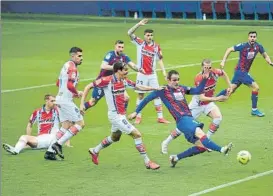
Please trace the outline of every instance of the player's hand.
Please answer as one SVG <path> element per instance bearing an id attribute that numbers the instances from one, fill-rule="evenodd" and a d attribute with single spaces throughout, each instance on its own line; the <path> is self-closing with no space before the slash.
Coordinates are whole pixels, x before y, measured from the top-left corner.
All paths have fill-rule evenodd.
<path id="1" fill-rule="evenodd" d="M 154 90 L 158 90 L 158 91 L 162 90 L 166 88 L 166 86 L 161 86 L 157 88 L 152 89 Z"/>
<path id="2" fill-rule="evenodd" d="M 134 119 L 137 115 L 137 113 L 135 112 L 133 113 L 129 115 L 128 116 L 129 121 L 130 120 Z"/>
<path id="3" fill-rule="evenodd" d="M 226 62 L 222 60 L 220 64 L 220 68 L 223 69 L 224 69 L 225 63 Z"/>
<path id="4" fill-rule="evenodd" d="M 138 73 L 139 72 L 143 74 L 146 74 L 145 70 L 143 68 L 139 68 L 141 69 L 138 69 Z"/>
<path id="5" fill-rule="evenodd" d="M 142 26 L 148 23 L 148 19 L 144 18 L 146 19 L 141 20 L 138 24 Z"/>
<path id="6" fill-rule="evenodd" d="M 231 87 L 229 88 L 227 88 L 227 94 L 225 95 L 230 96 L 231 95 L 233 91 Z"/>
<path id="7" fill-rule="evenodd" d="M 83 91 L 78 91 L 78 96 L 79 98 L 82 97 L 83 93 Z"/>
<path id="8" fill-rule="evenodd" d="M 217 100 L 220 102 L 226 101 L 228 98 L 228 96 L 220 95 L 222 96 L 217 97 Z"/>

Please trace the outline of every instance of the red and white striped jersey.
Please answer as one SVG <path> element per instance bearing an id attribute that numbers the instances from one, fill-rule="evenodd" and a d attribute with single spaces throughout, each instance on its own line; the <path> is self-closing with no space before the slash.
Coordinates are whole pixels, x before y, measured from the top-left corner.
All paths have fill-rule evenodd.
<path id="1" fill-rule="evenodd" d="M 132 41 L 137 47 L 137 63 L 138 67 L 143 69 L 145 71 L 145 75 L 149 75 L 154 73 L 156 70 L 156 61 L 163 58 L 161 49 L 159 45 L 154 42 L 153 42 L 149 45 L 143 40 L 138 37 L 135 37 Z"/>
<path id="2" fill-rule="evenodd" d="M 93 82 L 94 87 L 104 88 L 103 89 L 108 107 L 108 111 L 111 111 L 116 112 L 119 114 L 124 115 L 126 114 L 125 101 L 125 91 L 126 87 L 133 88 L 135 88 L 135 82 L 132 81 L 128 79 L 118 80 L 115 75 L 110 75 L 112 76 L 103 77 Z"/>
<path id="3" fill-rule="evenodd" d="M 37 123 L 38 131 L 38 135 L 46 134 L 50 134 L 53 129 L 59 129 L 59 115 L 57 109 L 58 108 L 51 109 L 53 110 L 47 111 L 45 110 L 45 106 L 35 110 L 30 117 L 29 121 L 32 125 L 35 123 Z"/>
<path id="4" fill-rule="evenodd" d="M 220 69 L 213 69 L 207 81 L 203 92 L 206 97 L 213 97 L 217 82 L 218 78 L 224 74 L 222 70 Z M 207 101 L 200 101 L 199 99 L 199 95 L 194 95 L 192 99 L 199 103 L 199 105 L 205 105 L 211 102 Z M 198 86 L 203 79 L 202 74 L 203 73 L 199 73 L 195 78 L 195 86 Z"/>
<path id="5" fill-rule="evenodd" d="M 72 93 L 69 84 L 69 82 L 72 82 L 72 88 L 74 88 L 75 89 L 78 83 L 79 79 L 79 72 L 78 72 L 76 64 L 72 61 L 67 61 L 62 68 L 58 79 L 59 85 L 59 91 L 57 96 L 56 97 L 56 102 L 57 104 L 62 103 L 72 102 L 74 94 L 73 91 Z"/>

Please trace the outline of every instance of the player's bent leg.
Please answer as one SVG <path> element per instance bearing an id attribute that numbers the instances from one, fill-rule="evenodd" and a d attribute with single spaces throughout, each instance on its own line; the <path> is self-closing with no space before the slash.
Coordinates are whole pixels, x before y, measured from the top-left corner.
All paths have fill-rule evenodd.
<path id="1" fill-rule="evenodd" d="M 168 146 L 171 141 L 175 139 L 181 135 L 181 133 L 177 127 L 175 130 L 171 131 L 170 135 L 161 143 L 161 153 L 164 154 L 168 154 Z"/>
<path id="2" fill-rule="evenodd" d="M 209 124 L 209 129 L 207 133 L 207 137 L 209 138 L 214 134 L 215 134 L 219 127 L 222 120 L 222 115 L 218 106 L 217 107 L 214 103 L 210 103 L 214 105 L 210 108 L 208 108 L 208 112 L 210 113 L 206 114 L 211 118 L 212 118 L 212 121 L 210 125 Z"/>
<path id="3" fill-rule="evenodd" d="M 197 127 L 195 132 L 195 136 L 199 139 L 203 146 L 214 151 L 217 151 L 225 154 L 226 155 L 227 155 L 229 151 L 230 151 L 232 147 L 232 143 L 230 143 L 226 146 L 222 147 L 218 145 L 209 139 L 202 130 L 201 128 Z"/>
<path id="4" fill-rule="evenodd" d="M 251 97 L 252 103 L 252 110 L 251 115 L 261 117 L 265 116 L 265 114 L 261 112 L 257 109 L 258 97 L 259 91 L 259 87 L 258 85 L 254 80 L 250 86 L 252 89 L 252 93 Z"/>
<path id="5" fill-rule="evenodd" d="M 195 142 L 195 146 L 192 147 L 183 152 L 176 155 L 171 155 L 169 159 L 170 161 L 170 165 L 171 167 L 175 167 L 178 161 L 182 159 L 200 154 L 206 151 L 207 150 L 202 144 L 199 140 Z"/>
<path id="6" fill-rule="evenodd" d="M 99 164 L 98 155 L 99 157 L 99 152 L 103 149 L 109 146 L 114 142 L 115 142 L 119 141 L 122 134 L 122 132 L 118 130 L 118 131 L 112 133 L 111 136 L 109 136 L 105 138 L 94 148 L 89 148 L 89 150 L 88 151 L 91 157 L 92 161 L 95 165 L 97 165 Z"/>
<path id="7" fill-rule="evenodd" d="M 22 149 L 24 149 L 25 146 L 28 145 L 32 148 L 36 148 L 38 144 L 38 141 L 36 136 L 22 135 L 19 139 L 15 146 L 14 151 L 18 154 L 20 153 Z"/>
<path id="8" fill-rule="evenodd" d="M 136 148 L 142 157 L 143 157 L 146 168 L 149 169 L 155 170 L 160 168 L 160 165 L 159 165 L 154 162 L 150 160 L 147 154 L 145 146 L 143 143 L 142 139 L 141 134 L 137 129 L 133 129 L 135 130 L 132 130 L 130 134 L 133 138 L 135 143 Z"/>
<path id="9" fill-rule="evenodd" d="M 138 107 L 138 106 L 144 98 L 144 93 L 138 93 L 138 95 L 136 103 L 136 107 Z M 138 113 L 136 117 L 135 124 L 140 124 L 142 119 L 142 117 L 141 113 Z"/>

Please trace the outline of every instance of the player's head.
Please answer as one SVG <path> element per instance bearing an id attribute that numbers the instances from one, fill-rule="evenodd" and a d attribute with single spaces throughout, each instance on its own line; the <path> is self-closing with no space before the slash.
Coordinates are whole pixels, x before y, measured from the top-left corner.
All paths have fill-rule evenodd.
<path id="1" fill-rule="evenodd" d="M 116 75 L 117 73 L 120 78 L 124 78 L 127 77 L 128 71 L 128 66 L 122 62 L 121 61 L 119 61 L 115 63 L 114 62 L 113 69 L 114 72 Z"/>
<path id="2" fill-rule="evenodd" d="M 169 86 L 173 88 L 177 88 L 179 84 L 180 76 L 179 78 L 179 74 L 176 70 L 173 70 L 169 71 L 167 76 L 168 84 Z"/>
<path id="3" fill-rule="evenodd" d="M 49 107 L 47 108 L 52 109 L 55 105 L 55 100 L 56 102 L 55 98 L 56 97 L 50 94 L 46 94 L 44 97 L 44 99 L 46 107 Z"/>
<path id="4" fill-rule="evenodd" d="M 155 32 L 151 29 L 146 29 L 144 32 L 144 39 L 147 43 L 151 43 L 153 40 L 153 32 Z"/>
<path id="5" fill-rule="evenodd" d="M 83 60 L 83 56 L 82 52 L 83 52 L 81 48 L 77 47 L 72 47 L 69 51 L 69 53 L 73 62 L 77 65 L 80 65 L 81 64 Z"/>
<path id="6" fill-rule="evenodd" d="M 207 73 L 211 71 L 212 69 L 212 61 L 209 59 L 204 59 L 201 64 L 202 67 L 202 71 L 205 73 Z"/>
<path id="7" fill-rule="evenodd" d="M 123 52 L 124 48 L 124 42 L 121 40 L 117 40 L 115 43 L 115 50 L 118 55 L 119 55 Z"/>
<path id="8" fill-rule="evenodd" d="M 256 42 L 257 38 L 257 32 L 255 31 L 250 31 L 248 34 L 248 40 L 251 45 L 252 45 Z"/>

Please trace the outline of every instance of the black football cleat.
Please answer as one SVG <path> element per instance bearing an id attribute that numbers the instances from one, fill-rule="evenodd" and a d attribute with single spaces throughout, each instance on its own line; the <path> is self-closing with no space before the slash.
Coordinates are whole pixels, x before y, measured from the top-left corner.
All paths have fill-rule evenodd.
<path id="1" fill-rule="evenodd" d="M 56 144 L 55 142 L 52 146 L 52 148 L 60 158 L 64 159 L 64 155 L 62 151 L 62 146 L 56 142 Z"/>

